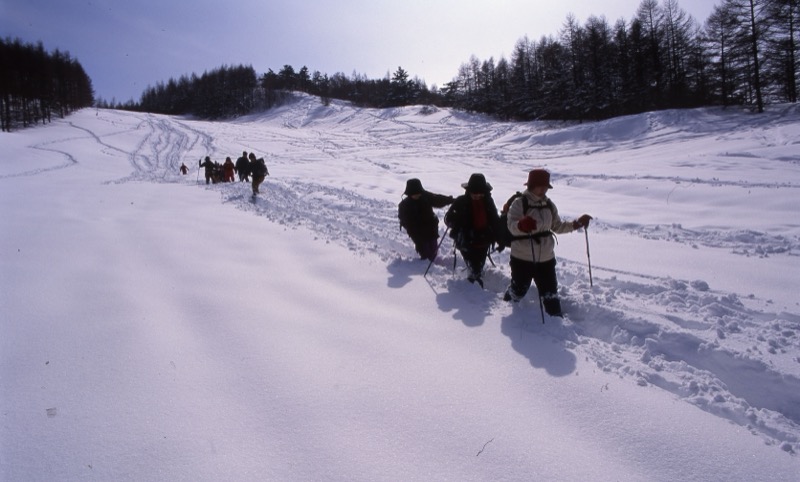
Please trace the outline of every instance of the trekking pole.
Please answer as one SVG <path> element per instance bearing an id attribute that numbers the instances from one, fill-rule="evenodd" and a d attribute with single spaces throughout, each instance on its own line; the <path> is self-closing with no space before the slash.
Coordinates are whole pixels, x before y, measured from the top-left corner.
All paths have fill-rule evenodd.
<path id="1" fill-rule="evenodd" d="M 457 261 L 457 254 L 456 243 L 454 239 L 453 248 L 453 259 L 454 257 L 453 266 L 453 276 L 455 276 L 456 267 Z"/>
<path id="2" fill-rule="evenodd" d="M 541 293 L 540 294 L 539 289 L 537 285 L 537 294 L 539 302 L 540 312 L 543 325 L 545 322 L 544 312 Z M 532 235 L 530 238 L 530 242 L 533 260 L 535 265 L 536 262 L 535 250 L 534 243 L 534 239 Z"/>
<path id="3" fill-rule="evenodd" d="M 438 254 L 439 249 L 441 246 L 449 229 L 449 227 L 448 227 L 443 234 L 437 246 L 436 253 Z M 426 276 L 433 263 L 435 259 L 435 255 L 430 261 L 430 262 L 425 272 L 423 277 L 427 277 Z"/>
<path id="4" fill-rule="evenodd" d="M 493 260 L 491 256 L 491 251 L 492 253 L 491 246 L 488 248 L 487 249 L 487 257 L 493 267 L 496 267 L 496 265 Z"/>
<path id="5" fill-rule="evenodd" d="M 591 262 L 589 246 L 588 230 L 588 226 L 587 226 L 583 229 L 585 230 L 586 248 L 587 257 L 589 274 L 590 282 L 590 287 L 593 287 L 592 270 L 591 266 Z"/>

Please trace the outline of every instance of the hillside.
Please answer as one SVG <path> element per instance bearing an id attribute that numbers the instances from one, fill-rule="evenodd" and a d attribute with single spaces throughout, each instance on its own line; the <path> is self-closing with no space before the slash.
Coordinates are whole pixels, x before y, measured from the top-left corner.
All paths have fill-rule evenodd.
<path id="1" fill-rule="evenodd" d="M 0 163 L 2 311 L 0 350 L 0 480 L 676 480 L 793 480 L 800 466 L 800 306 L 796 295 L 800 234 L 796 203 L 800 181 L 800 109 L 790 105 L 775 106 L 763 115 L 720 109 L 658 112 L 589 124 L 503 123 L 463 113 L 420 106 L 386 110 L 361 109 L 299 95 L 281 108 L 224 123 L 106 110 L 83 110 L 64 120 L 0 137 L 5 157 Z M 509 281 L 508 252 L 493 253 L 484 290 L 468 283 L 448 238 L 428 276 L 395 215 L 407 178 L 418 177 L 429 191 L 457 195 L 472 172 L 484 172 L 499 206 L 521 186 L 533 166 L 553 172 L 551 197 L 566 220 L 587 212 L 596 218 L 589 231 L 559 236 L 556 251 L 565 319 L 541 319 L 534 290 L 516 306 L 500 299 Z M 245 183 L 206 185 L 196 167 L 200 157 L 237 158 L 244 149 L 265 157 L 271 174 L 254 202 Z M 177 170 L 182 162 L 192 170 L 184 177 Z M 586 245 L 591 249 L 591 285 Z"/>

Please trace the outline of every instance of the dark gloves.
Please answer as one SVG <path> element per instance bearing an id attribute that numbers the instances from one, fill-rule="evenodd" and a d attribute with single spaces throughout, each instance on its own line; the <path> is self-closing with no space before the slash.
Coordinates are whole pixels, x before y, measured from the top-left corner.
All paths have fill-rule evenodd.
<path id="1" fill-rule="evenodd" d="M 587 229 L 590 223 L 590 221 L 593 219 L 591 215 L 585 214 L 581 216 L 577 219 L 578 220 L 573 221 L 573 227 L 574 229 L 578 229 L 582 227 Z"/>
<path id="2" fill-rule="evenodd" d="M 517 226 L 519 230 L 526 233 L 530 233 L 536 230 L 537 223 L 534 219 L 526 215 L 517 222 Z"/>

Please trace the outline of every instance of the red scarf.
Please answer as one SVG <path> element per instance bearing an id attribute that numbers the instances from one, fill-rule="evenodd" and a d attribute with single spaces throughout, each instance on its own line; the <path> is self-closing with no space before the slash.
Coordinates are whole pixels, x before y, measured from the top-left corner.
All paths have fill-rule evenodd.
<path id="1" fill-rule="evenodd" d="M 484 198 L 476 199 L 472 199 L 472 213 L 473 229 L 478 230 L 486 229 L 488 225 L 488 220 L 486 210 L 484 206 Z"/>

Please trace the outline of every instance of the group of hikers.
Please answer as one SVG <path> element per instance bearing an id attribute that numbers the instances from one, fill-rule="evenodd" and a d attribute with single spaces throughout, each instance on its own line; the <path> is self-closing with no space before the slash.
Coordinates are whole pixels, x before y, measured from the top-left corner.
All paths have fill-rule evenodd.
<path id="1" fill-rule="evenodd" d="M 553 187 L 550 182 L 550 173 L 544 169 L 532 169 L 528 175 L 524 191 L 511 197 L 499 214 L 491 194 L 492 188 L 482 173 L 473 173 L 467 182 L 460 185 L 466 192 L 457 198 L 425 191 L 419 178 L 409 179 L 398 207 L 400 226 L 406 230 L 421 258 L 433 262 L 437 256 L 440 244 L 438 228 L 439 220 L 433 209 L 449 206 L 444 218 L 445 224 L 469 271 L 468 280 L 483 287 L 483 271 L 490 249 L 494 246 L 501 251 L 507 242 L 510 247 L 511 281 L 504 294 L 504 300 L 514 302 L 521 300 L 534 282 L 547 315 L 561 317 L 563 313 L 558 295 L 555 252 L 556 234 L 562 234 L 588 227 L 592 217 L 586 213 L 571 222 L 562 220 L 555 205 L 546 194 Z"/>
<path id="2" fill-rule="evenodd" d="M 441 243 L 439 239 L 439 219 L 433 209 L 449 207 L 444 217 L 444 222 L 455 245 L 467 265 L 469 282 L 483 286 L 483 271 L 491 249 L 502 251 L 506 246 L 510 247 L 511 280 L 503 296 L 504 301 L 517 302 L 523 298 L 534 283 L 545 311 L 551 316 L 563 317 L 558 291 L 555 253 L 556 235 L 588 228 L 592 217 L 586 213 L 572 221 L 562 220 L 555 205 L 546 193 L 553 188 L 550 182 L 550 173 L 544 169 L 534 169 L 529 172 L 525 183 L 526 189 L 511 196 L 499 213 L 491 193 L 493 188 L 482 173 L 473 173 L 466 183 L 460 184 L 465 193 L 457 197 L 430 192 L 424 189 L 420 180 L 416 178 L 407 180 L 403 198 L 398 206 L 398 216 L 401 228 L 405 229 L 421 259 L 434 263 Z M 233 182 L 237 172 L 240 182 L 251 182 L 254 196 L 259 193 L 259 187 L 269 173 L 264 160 L 244 151 L 234 164 L 229 156 L 223 164 L 215 163 L 207 156 L 203 162 L 199 160 L 199 167 L 204 167 L 206 183 Z M 180 168 L 183 175 L 189 171 L 183 163 Z"/>
<path id="3" fill-rule="evenodd" d="M 199 167 L 204 167 L 205 178 L 206 184 L 224 182 L 234 182 L 235 175 L 238 174 L 239 182 L 250 182 L 252 187 L 253 196 L 259 193 L 259 187 L 269 173 L 264 158 L 257 158 L 253 152 L 248 154 L 247 151 L 243 151 L 242 156 L 234 163 L 230 157 L 226 157 L 225 162 L 221 164 L 213 160 L 207 155 L 204 160 L 198 161 Z M 188 173 L 188 168 L 183 162 L 180 167 L 180 172 L 184 175 Z"/>

